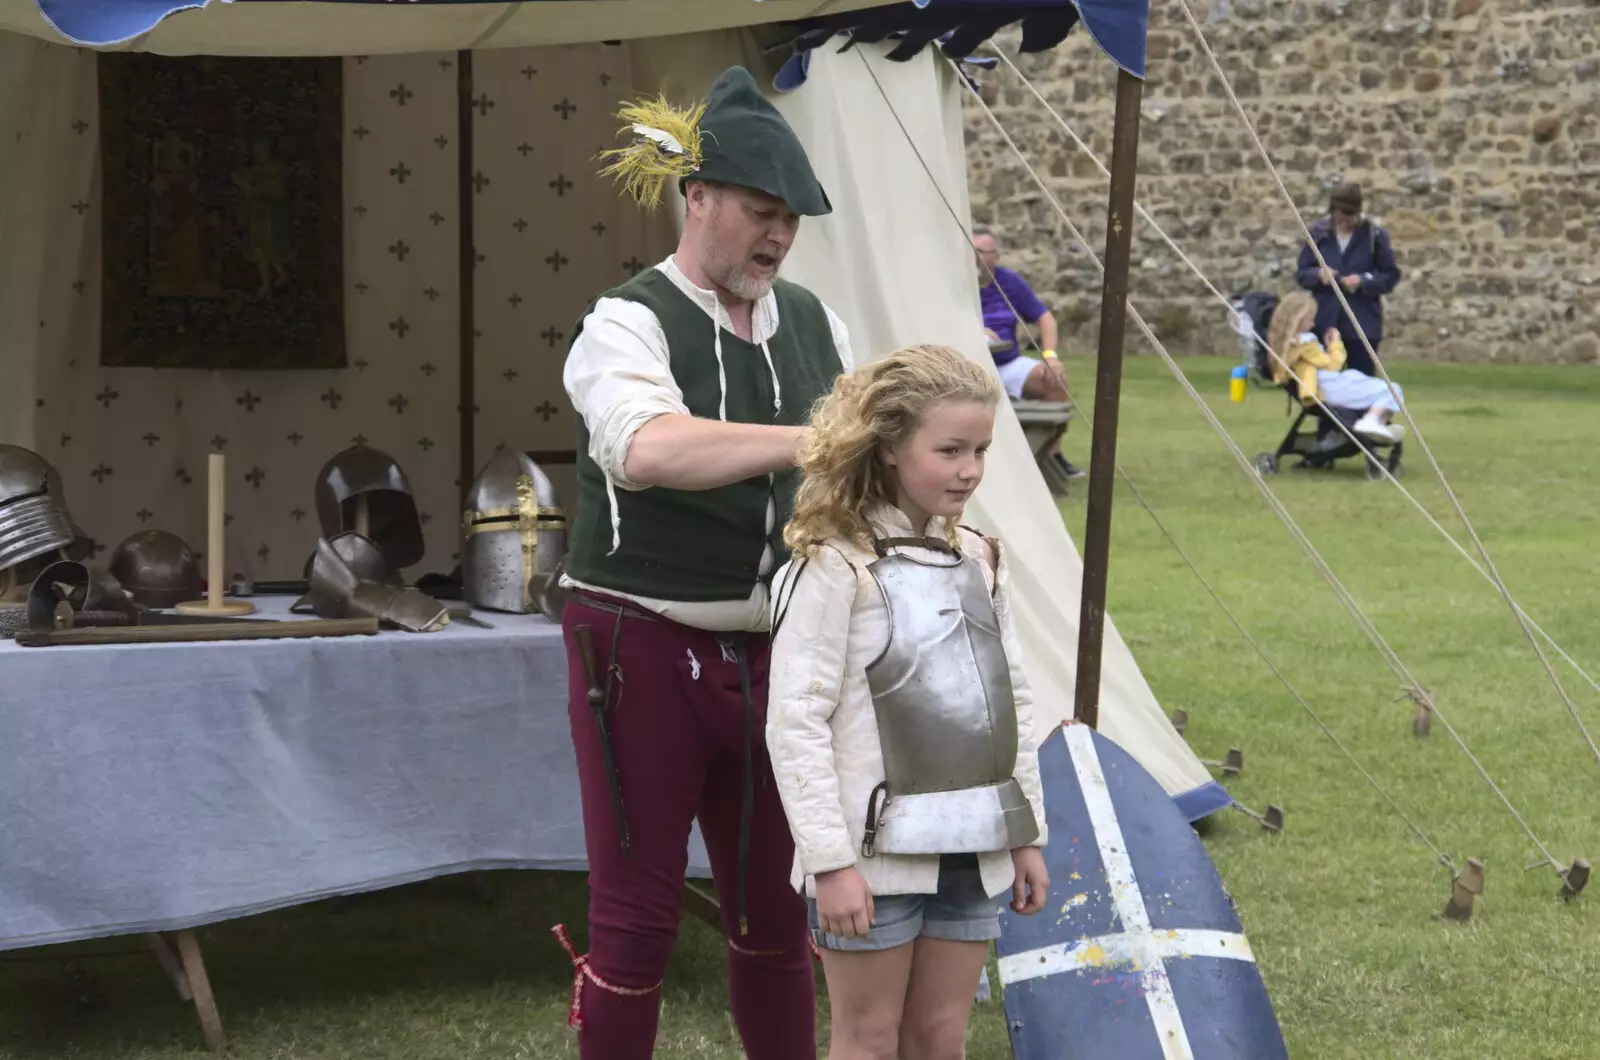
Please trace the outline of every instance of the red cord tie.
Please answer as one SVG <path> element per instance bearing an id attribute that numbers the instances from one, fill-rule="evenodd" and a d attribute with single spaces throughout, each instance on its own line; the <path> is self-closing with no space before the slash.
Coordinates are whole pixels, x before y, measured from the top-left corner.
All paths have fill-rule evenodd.
<path id="1" fill-rule="evenodd" d="M 570 940 L 563 925 L 558 924 L 552 928 L 552 932 L 572 962 L 575 972 L 571 1003 L 569 1009 L 568 1026 L 581 1031 L 583 1024 L 581 1004 L 583 984 L 586 978 L 600 988 L 624 996 L 645 996 L 659 989 L 662 983 L 643 989 L 622 987 L 609 983 L 593 971 L 587 955 L 579 955 Z"/>
<path id="2" fill-rule="evenodd" d="M 748 956 L 780 956 L 786 952 L 784 949 L 755 949 L 743 947 L 735 943 L 731 939 L 727 941 L 728 947 L 738 953 Z"/>

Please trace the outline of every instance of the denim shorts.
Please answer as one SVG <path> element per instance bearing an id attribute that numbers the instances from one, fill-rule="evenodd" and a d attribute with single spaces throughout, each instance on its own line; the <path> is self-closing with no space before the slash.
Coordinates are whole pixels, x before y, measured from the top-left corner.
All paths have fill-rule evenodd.
<path id="1" fill-rule="evenodd" d="M 821 930 L 816 899 L 808 898 L 809 923 L 815 943 L 822 948 L 843 952 L 888 950 L 922 937 L 956 941 L 988 942 L 1001 937 L 999 917 L 1004 901 L 988 897 L 984 892 L 976 855 L 942 855 L 937 893 L 931 894 L 909 894 L 873 896 L 874 918 L 866 937 L 846 938 Z"/>

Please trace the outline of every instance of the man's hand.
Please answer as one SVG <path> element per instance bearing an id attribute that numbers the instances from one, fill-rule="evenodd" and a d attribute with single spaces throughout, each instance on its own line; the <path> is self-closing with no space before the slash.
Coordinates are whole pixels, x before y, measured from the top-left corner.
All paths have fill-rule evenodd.
<path id="1" fill-rule="evenodd" d="M 794 444 L 792 464 L 799 467 L 801 454 L 816 431 L 812 426 L 805 426 L 800 429 L 798 437 Z"/>
<path id="2" fill-rule="evenodd" d="M 1011 853 L 1015 872 L 1011 908 L 1020 915 L 1033 915 L 1042 910 L 1048 898 L 1050 884 L 1048 871 L 1040 848 L 1031 846 L 1013 849 Z"/>
<path id="3" fill-rule="evenodd" d="M 1331 268 L 1324 266 L 1319 269 L 1319 276 L 1322 284 L 1331 287 L 1335 285 L 1337 281 L 1336 275 Z"/>
<path id="4" fill-rule="evenodd" d="M 1352 274 L 1341 277 L 1339 282 L 1346 292 L 1352 292 L 1361 284 L 1362 280 L 1359 275 Z"/>
<path id="5" fill-rule="evenodd" d="M 865 937 L 873 923 L 874 915 L 873 898 L 865 879 L 855 867 L 850 867 L 819 874 L 816 878 L 816 897 L 820 924 L 823 930 L 840 937 L 849 938 Z"/>

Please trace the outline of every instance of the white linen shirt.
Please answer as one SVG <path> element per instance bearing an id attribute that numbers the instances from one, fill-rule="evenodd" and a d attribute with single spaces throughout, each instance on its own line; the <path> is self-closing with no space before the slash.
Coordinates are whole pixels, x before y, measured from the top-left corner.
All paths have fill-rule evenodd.
<path id="1" fill-rule="evenodd" d="M 772 645 L 766 737 L 778 789 L 797 845 L 790 884 L 814 898 L 816 874 L 851 866 L 858 868 L 874 895 L 936 893 L 940 866 L 939 855 L 861 855 L 869 797 L 885 776 L 879 732 L 866 670 L 887 645 L 889 618 L 886 602 L 865 567 L 877 557 L 853 542 L 836 539 L 823 545 L 796 578 L 803 558 L 797 556 L 774 577 L 774 609 L 781 618 Z M 992 593 L 1010 673 L 1018 724 L 1018 753 L 1014 774 L 1035 815 L 1041 832 L 1034 845 L 1043 846 L 1048 838 L 1038 765 L 1032 693 L 1021 664 L 1020 647 L 1010 606 L 1009 567 L 1004 550 L 974 533 L 960 529 L 961 549 L 979 559 Z M 984 892 L 993 898 L 1012 887 L 1015 870 L 1008 850 L 978 854 Z M 868 517 L 883 538 L 918 534 L 897 507 L 877 506 Z M 933 559 L 933 552 L 910 546 L 889 550 Z M 925 533 L 942 538 L 945 521 L 935 518 Z"/>
<path id="2" fill-rule="evenodd" d="M 619 297 L 602 297 L 588 314 L 564 364 L 563 383 L 576 413 L 582 416 L 589 432 L 589 454 L 606 477 L 608 487 L 636 490 L 650 488 L 627 479 L 625 465 L 632 438 L 645 423 L 662 414 L 691 415 L 671 370 L 667 337 L 656 315 L 643 304 Z M 665 601 L 601 589 L 682 624 L 715 631 L 764 631 L 769 613 L 767 586 L 759 581 L 747 600 L 704 602 Z M 714 325 L 734 333 L 732 320 L 716 293 L 693 284 L 670 256 L 654 266 L 709 316 Z M 770 292 L 752 306 L 752 342 L 763 345 L 776 333 L 780 324 L 776 296 Z M 844 372 L 854 367 L 846 325 L 830 308 L 824 306 L 835 347 Z M 770 546 L 764 550 L 760 570 L 763 575 L 770 571 L 773 558 Z M 770 532 L 777 513 L 769 498 L 766 529 Z M 563 585 L 594 588 L 564 576 Z M 623 528 L 614 523 L 614 533 L 619 540 Z"/>

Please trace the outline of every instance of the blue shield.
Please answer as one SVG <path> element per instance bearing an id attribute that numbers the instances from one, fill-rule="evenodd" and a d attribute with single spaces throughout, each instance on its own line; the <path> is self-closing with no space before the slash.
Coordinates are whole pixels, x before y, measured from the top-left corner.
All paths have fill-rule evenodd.
<path id="1" fill-rule="evenodd" d="M 1039 749 L 1048 832 L 1045 854 L 1052 890 L 1044 911 L 1026 918 L 1006 910 L 998 946 L 999 974 L 1014 1054 L 1020 1060 L 1286 1060 L 1287 1052 L 1273 1009 L 1236 912 L 1198 836 L 1156 781 L 1115 743 L 1085 725 L 1069 725 L 1053 731 Z"/>

